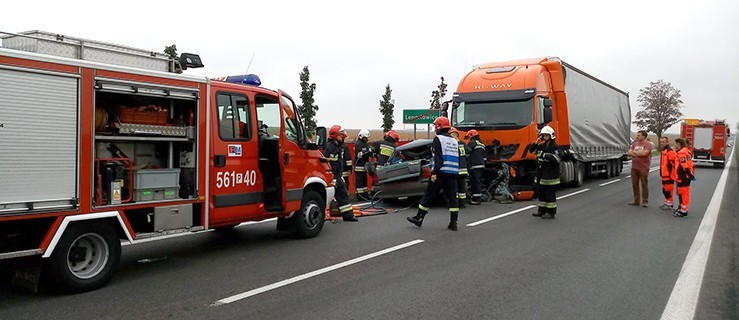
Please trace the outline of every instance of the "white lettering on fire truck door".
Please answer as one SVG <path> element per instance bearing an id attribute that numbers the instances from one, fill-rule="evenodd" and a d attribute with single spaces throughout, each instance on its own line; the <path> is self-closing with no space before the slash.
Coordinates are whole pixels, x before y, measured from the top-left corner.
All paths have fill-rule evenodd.
<path id="1" fill-rule="evenodd" d="M 247 170 L 246 172 L 242 173 L 234 171 L 217 172 L 216 177 L 216 188 L 227 188 L 236 187 L 240 185 L 244 185 L 248 187 L 256 185 L 257 181 L 257 175 L 255 170 Z"/>

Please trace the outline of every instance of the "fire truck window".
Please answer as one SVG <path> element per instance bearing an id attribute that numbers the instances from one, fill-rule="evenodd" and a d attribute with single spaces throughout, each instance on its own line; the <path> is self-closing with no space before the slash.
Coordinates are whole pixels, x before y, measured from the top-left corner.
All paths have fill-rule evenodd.
<path id="1" fill-rule="evenodd" d="M 262 123 L 263 127 L 258 129 L 262 132 L 273 138 L 279 137 L 281 119 L 280 116 L 280 107 L 278 102 L 275 97 L 263 96 L 258 95 L 255 98 L 257 113 L 257 119 Z"/>
<path id="2" fill-rule="evenodd" d="M 303 138 L 303 132 L 301 129 L 300 123 L 297 117 L 295 105 L 291 100 L 284 96 L 282 96 L 282 100 L 286 107 L 282 110 L 285 118 L 285 131 L 287 139 L 294 141 L 301 141 Z"/>
<path id="3" fill-rule="evenodd" d="M 249 124 L 249 105 L 248 98 L 244 96 L 220 93 L 216 97 L 217 103 L 217 112 L 219 120 L 219 135 L 222 140 L 248 140 L 251 136 L 251 128 Z"/>

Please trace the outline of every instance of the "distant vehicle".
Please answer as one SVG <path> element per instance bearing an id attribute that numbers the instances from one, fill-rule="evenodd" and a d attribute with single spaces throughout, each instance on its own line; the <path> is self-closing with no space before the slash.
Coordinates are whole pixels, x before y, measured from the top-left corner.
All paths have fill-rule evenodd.
<path id="1" fill-rule="evenodd" d="M 565 152 L 561 162 L 561 182 L 566 185 L 581 186 L 585 176 L 597 174 L 604 178 L 620 175 L 629 145 L 631 115 L 628 94 L 554 57 L 482 64 L 478 65 L 461 80 L 453 96 L 451 124 L 461 131 L 477 129 L 484 144 L 488 146 L 488 169 L 500 166 L 499 162 L 506 162 L 519 174 L 510 182 L 515 185 L 532 184 L 536 165 L 536 155 L 528 152 L 527 146 L 538 137 L 538 130 L 546 124 L 554 128 L 557 142 Z"/>
<path id="2" fill-rule="evenodd" d="M 693 161 L 697 163 L 706 163 L 713 164 L 713 166 L 723 168 L 726 161 L 726 148 L 730 146 L 728 137 L 730 132 L 725 120 L 706 121 L 699 119 L 685 119 L 681 124 L 681 137 L 691 140 L 693 151 Z"/>
<path id="3" fill-rule="evenodd" d="M 395 199 L 403 197 L 415 197 L 423 195 L 431 175 L 431 145 L 433 140 L 429 139 L 420 139 L 398 147 L 388 161 L 388 165 L 377 168 L 377 174 L 378 180 L 376 189 L 379 191 L 382 199 Z"/>

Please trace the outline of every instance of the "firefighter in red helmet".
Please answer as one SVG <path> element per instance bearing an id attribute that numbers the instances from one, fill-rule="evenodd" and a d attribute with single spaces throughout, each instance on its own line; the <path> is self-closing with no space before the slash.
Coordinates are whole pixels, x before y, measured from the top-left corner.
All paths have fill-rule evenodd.
<path id="1" fill-rule="evenodd" d="M 346 182 L 342 175 L 346 164 L 343 142 L 347 135 L 344 129 L 340 125 L 335 125 L 330 128 L 328 140 L 323 151 L 324 157 L 328 158 L 334 178 L 333 183 L 335 187 L 335 198 L 339 207 L 340 212 L 344 221 L 358 221 L 354 215 L 347 188 Z"/>
<path id="2" fill-rule="evenodd" d="M 478 131 L 473 129 L 467 132 L 466 137 L 469 140 L 468 145 L 470 152 L 468 163 L 468 167 L 470 176 L 470 187 L 472 194 L 469 203 L 473 205 L 480 205 L 482 201 L 482 195 L 484 184 L 484 179 L 486 155 L 486 148 L 484 144 L 480 139 Z"/>
<path id="3" fill-rule="evenodd" d="M 443 190 L 447 198 L 450 215 L 450 222 L 448 226 L 450 230 L 457 231 L 457 224 L 459 209 L 457 195 L 457 178 L 459 174 L 459 149 L 457 141 L 448 134 L 451 127 L 450 120 L 446 117 L 438 117 L 434 122 L 437 134 L 432 143 L 432 174 L 428 186 L 424 195 L 419 204 L 418 212 L 415 216 L 409 217 L 406 219 L 418 227 L 421 227 L 425 216 L 428 213 L 429 207 L 435 198 L 438 197 L 439 192 Z"/>
<path id="4" fill-rule="evenodd" d="M 385 135 L 383 140 L 378 142 L 373 143 L 373 146 L 377 155 L 377 159 L 376 166 L 384 166 L 392 155 L 397 147 L 397 143 L 399 139 L 399 135 L 393 130 L 389 130 Z"/>

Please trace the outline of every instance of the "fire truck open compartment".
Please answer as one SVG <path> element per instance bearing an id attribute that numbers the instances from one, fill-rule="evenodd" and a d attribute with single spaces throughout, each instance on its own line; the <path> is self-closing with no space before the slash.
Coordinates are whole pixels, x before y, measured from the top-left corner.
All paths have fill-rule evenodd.
<path id="1" fill-rule="evenodd" d="M 95 147 L 92 202 L 96 207 L 192 199 L 199 197 L 196 189 L 197 165 L 196 161 L 198 152 L 195 126 L 198 115 L 198 100 L 197 91 L 179 90 L 163 87 L 98 81 L 96 85 L 95 102 Z"/>

